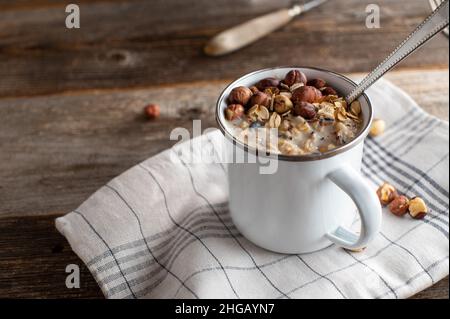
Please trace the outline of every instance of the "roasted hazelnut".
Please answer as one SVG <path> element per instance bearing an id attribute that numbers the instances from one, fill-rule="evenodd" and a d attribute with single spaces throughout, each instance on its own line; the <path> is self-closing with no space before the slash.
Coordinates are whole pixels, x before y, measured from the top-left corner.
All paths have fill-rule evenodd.
<path id="1" fill-rule="evenodd" d="M 387 183 L 384 183 L 378 188 L 377 193 L 379 199 L 381 204 L 383 205 L 387 205 L 395 199 L 398 195 L 398 193 L 394 186 L 391 185 Z"/>
<path id="2" fill-rule="evenodd" d="M 379 119 L 374 119 L 369 132 L 370 136 L 375 137 L 380 135 L 384 133 L 385 129 L 385 123 L 383 120 Z"/>
<path id="3" fill-rule="evenodd" d="M 287 92 L 284 91 L 280 92 L 280 96 L 281 95 L 288 97 L 290 99 L 292 98 L 292 94 L 291 92 Z"/>
<path id="4" fill-rule="evenodd" d="M 280 126 L 281 122 L 281 117 L 278 113 L 274 112 L 270 115 L 268 123 L 269 124 L 269 128 L 278 128 Z"/>
<path id="5" fill-rule="evenodd" d="M 306 75 L 302 72 L 298 70 L 292 70 L 287 73 L 283 82 L 287 85 L 290 86 L 294 85 L 296 83 L 302 83 L 306 85 L 307 81 L 307 79 Z"/>
<path id="6" fill-rule="evenodd" d="M 409 205 L 409 200 L 406 196 L 400 195 L 395 198 L 389 205 L 389 209 L 393 214 L 398 216 L 402 216 L 407 213 Z"/>
<path id="7" fill-rule="evenodd" d="M 293 105 L 292 101 L 287 97 L 283 95 L 277 95 L 276 97 L 275 95 L 273 106 L 276 113 L 282 114 L 292 109 Z"/>
<path id="8" fill-rule="evenodd" d="M 314 105 L 310 103 L 306 102 L 301 102 L 296 104 L 295 105 L 294 110 L 294 114 L 302 117 L 305 119 L 309 120 L 313 119 L 316 115 L 316 109 Z"/>
<path id="9" fill-rule="evenodd" d="M 230 104 L 235 104 L 246 105 L 252 96 L 253 95 L 252 91 L 248 88 L 244 86 L 240 86 L 235 88 L 231 91 L 228 99 Z"/>
<path id="10" fill-rule="evenodd" d="M 277 95 L 281 92 L 280 91 L 277 87 L 269 87 L 264 90 L 264 93 L 268 94 L 270 96 Z"/>
<path id="11" fill-rule="evenodd" d="M 322 88 L 321 91 L 322 95 L 326 96 L 331 95 L 338 95 L 337 91 L 334 88 L 330 87 L 324 87 L 326 88 Z"/>
<path id="12" fill-rule="evenodd" d="M 257 92 L 251 97 L 250 102 L 250 106 L 256 105 L 269 106 L 271 102 L 271 97 L 265 93 L 261 92 Z"/>
<path id="13" fill-rule="evenodd" d="M 280 83 L 280 82 L 278 79 L 274 78 L 265 78 L 267 79 L 260 80 L 256 85 L 256 86 L 260 91 L 264 91 L 266 88 L 273 87 L 278 87 Z"/>
<path id="14" fill-rule="evenodd" d="M 415 197 L 410 201 L 409 206 L 409 215 L 415 219 L 422 219 L 427 215 L 428 211 L 426 204 L 422 198 L 418 197 Z"/>
<path id="15" fill-rule="evenodd" d="M 225 116 L 227 120 L 231 121 L 239 118 L 243 116 L 245 110 L 243 106 L 239 104 L 230 104 L 225 110 Z"/>
<path id="16" fill-rule="evenodd" d="M 249 88 L 253 94 L 255 94 L 260 91 L 258 89 L 256 86 L 252 86 Z"/>
<path id="17" fill-rule="evenodd" d="M 292 94 L 292 101 L 295 103 L 306 102 L 313 103 L 320 99 L 322 95 L 320 91 L 314 87 L 310 86 L 304 86 L 295 90 Z"/>
<path id="18" fill-rule="evenodd" d="M 324 88 L 326 86 L 326 82 L 322 79 L 313 79 L 307 82 L 308 87 L 309 86 L 312 86 L 318 89 Z"/>
<path id="19" fill-rule="evenodd" d="M 355 100 L 350 105 L 350 112 L 357 116 L 361 113 L 362 109 L 361 110 L 361 105 L 359 101 Z"/>
<path id="20" fill-rule="evenodd" d="M 247 114 L 250 119 L 252 119 L 252 121 L 257 121 L 264 122 L 269 119 L 270 115 L 270 113 L 266 107 L 262 105 L 254 105 L 248 110 Z"/>
<path id="21" fill-rule="evenodd" d="M 145 115 L 146 113 L 147 118 L 151 119 L 155 119 L 160 116 L 160 106 L 156 104 L 148 104 L 144 109 Z"/>

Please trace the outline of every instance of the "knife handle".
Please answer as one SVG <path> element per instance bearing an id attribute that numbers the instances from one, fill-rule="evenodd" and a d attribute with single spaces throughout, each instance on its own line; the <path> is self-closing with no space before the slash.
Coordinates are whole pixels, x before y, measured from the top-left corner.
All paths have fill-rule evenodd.
<path id="1" fill-rule="evenodd" d="M 300 13 L 299 10 L 287 9 L 281 9 L 281 10 L 258 17 L 220 33 L 210 40 L 203 50 L 207 55 L 218 56 L 233 52 L 263 37 L 290 22 L 294 16 Z"/>

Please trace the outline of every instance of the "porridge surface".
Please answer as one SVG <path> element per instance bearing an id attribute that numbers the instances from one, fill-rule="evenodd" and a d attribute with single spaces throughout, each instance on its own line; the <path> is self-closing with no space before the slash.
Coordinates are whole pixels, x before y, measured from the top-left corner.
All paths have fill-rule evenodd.
<path id="1" fill-rule="evenodd" d="M 323 80 L 319 79 L 308 80 L 304 74 L 297 70 L 291 70 L 283 80 L 272 78 L 267 78 L 260 81 L 250 88 L 242 86 L 233 88 L 228 97 L 228 105 L 225 111 L 225 116 L 229 125 L 230 132 L 238 139 L 247 145 L 273 154 L 300 155 L 326 152 L 351 141 L 356 137 L 361 127 L 362 115 L 360 103 L 356 101 L 348 106 L 343 97 Z"/>

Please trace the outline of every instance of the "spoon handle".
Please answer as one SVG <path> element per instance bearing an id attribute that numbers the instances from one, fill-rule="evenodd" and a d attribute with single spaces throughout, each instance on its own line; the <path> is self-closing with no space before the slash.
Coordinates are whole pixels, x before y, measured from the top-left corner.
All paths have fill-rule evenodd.
<path id="1" fill-rule="evenodd" d="M 235 51 L 254 42 L 281 27 L 289 23 L 294 17 L 300 13 L 300 6 L 296 6 L 291 9 L 283 9 L 253 19 L 222 32 L 209 41 L 203 50 L 207 55 L 214 56 L 221 56 Z"/>
<path id="2" fill-rule="evenodd" d="M 449 0 L 446 0 L 407 37 L 389 56 L 359 83 L 355 89 L 349 94 L 345 98 L 349 104 L 359 97 L 362 93 L 382 76 L 391 69 L 442 30 L 449 25 Z"/>

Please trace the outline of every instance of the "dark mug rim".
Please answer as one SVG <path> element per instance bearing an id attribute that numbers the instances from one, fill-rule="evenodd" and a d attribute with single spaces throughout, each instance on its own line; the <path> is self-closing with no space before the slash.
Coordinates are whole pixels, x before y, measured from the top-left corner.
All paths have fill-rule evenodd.
<path id="1" fill-rule="evenodd" d="M 347 77 L 339 73 L 315 67 L 301 66 L 279 66 L 269 68 L 261 69 L 248 73 L 236 79 L 224 88 L 219 97 L 216 104 L 216 121 L 222 134 L 227 138 L 235 145 L 247 152 L 260 157 L 268 158 L 285 161 L 299 161 L 297 162 L 314 161 L 329 158 L 347 151 L 353 148 L 363 141 L 368 135 L 373 119 L 373 108 L 369 98 L 364 92 L 360 97 L 364 98 L 369 108 L 369 118 L 365 126 L 353 140 L 348 143 L 326 152 L 318 154 L 292 155 L 276 154 L 267 154 L 263 151 L 260 151 L 256 148 L 250 147 L 239 140 L 230 133 L 222 122 L 220 116 L 221 106 L 225 98 L 225 93 L 229 88 L 237 85 L 237 83 L 247 78 L 252 77 L 260 73 L 280 69 L 308 69 L 328 73 L 335 77 L 345 81 L 355 87 L 358 85 L 356 83 Z"/>

